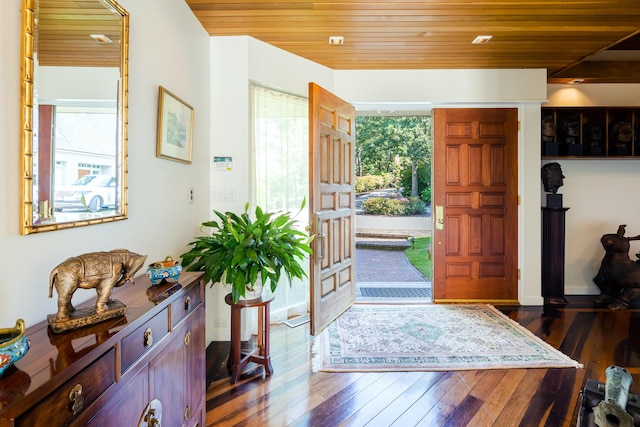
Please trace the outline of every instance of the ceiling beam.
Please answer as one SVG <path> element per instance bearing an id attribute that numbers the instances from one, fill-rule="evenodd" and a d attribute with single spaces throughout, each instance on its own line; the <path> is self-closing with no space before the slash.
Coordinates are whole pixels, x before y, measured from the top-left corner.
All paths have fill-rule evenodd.
<path id="1" fill-rule="evenodd" d="M 577 78 L 584 79 L 584 83 L 630 83 L 640 81 L 640 61 L 583 61 L 575 66 L 554 74 L 548 78 L 548 83 L 566 83 L 571 80 Z"/>

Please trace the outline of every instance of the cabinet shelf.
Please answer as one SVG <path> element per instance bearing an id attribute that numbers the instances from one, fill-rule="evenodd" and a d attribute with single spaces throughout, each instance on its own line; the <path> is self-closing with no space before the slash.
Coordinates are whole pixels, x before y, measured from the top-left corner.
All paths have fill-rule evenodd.
<path id="1" fill-rule="evenodd" d="M 541 107 L 541 133 L 542 141 L 541 145 L 543 158 L 579 158 L 640 159 L 640 107 Z"/>

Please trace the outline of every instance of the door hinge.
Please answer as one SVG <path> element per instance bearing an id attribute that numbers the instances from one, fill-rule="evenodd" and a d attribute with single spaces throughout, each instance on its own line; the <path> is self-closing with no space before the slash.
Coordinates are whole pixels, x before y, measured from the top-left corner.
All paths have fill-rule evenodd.
<path id="1" fill-rule="evenodd" d="M 521 123 L 518 119 L 517 126 L 517 130 L 520 131 L 521 129 Z"/>
<path id="2" fill-rule="evenodd" d="M 521 197 L 519 194 L 517 197 L 517 205 L 520 206 L 521 202 Z"/>
<path id="3" fill-rule="evenodd" d="M 519 281 L 521 277 L 521 273 L 520 269 L 517 269 L 517 278 Z"/>

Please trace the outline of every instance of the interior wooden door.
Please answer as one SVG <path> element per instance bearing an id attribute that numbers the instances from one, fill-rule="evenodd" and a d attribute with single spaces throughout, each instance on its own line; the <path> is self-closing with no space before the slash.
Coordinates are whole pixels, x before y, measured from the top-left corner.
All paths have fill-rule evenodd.
<path id="1" fill-rule="evenodd" d="M 355 127 L 355 108 L 349 104 L 314 83 L 309 83 L 309 159 L 311 230 L 315 236 L 314 251 L 311 264 L 311 298 L 310 302 L 311 322 L 311 332 L 314 336 L 348 308 L 355 300 L 355 184 L 354 161 Z"/>
<path id="2" fill-rule="evenodd" d="M 518 125 L 517 109 L 434 109 L 433 184 L 434 225 L 433 230 L 433 293 L 435 302 L 500 301 L 517 302 L 517 289 L 517 147 Z"/>

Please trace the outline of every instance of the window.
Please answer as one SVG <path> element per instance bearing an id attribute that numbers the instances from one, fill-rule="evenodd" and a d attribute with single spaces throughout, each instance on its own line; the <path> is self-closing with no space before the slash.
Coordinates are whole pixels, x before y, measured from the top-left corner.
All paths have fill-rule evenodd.
<path id="1" fill-rule="evenodd" d="M 308 199 L 309 182 L 308 173 L 308 99 L 256 85 L 252 85 L 252 123 L 255 202 L 268 211 L 290 211 L 297 214 L 304 199 Z M 274 321 L 282 321 L 293 315 L 306 313 L 308 309 L 309 293 L 308 279 L 303 283 L 294 283 L 290 288 L 285 277 L 276 292 L 278 296 L 271 305 L 272 311 L 271 315 Z M 295 217 L 303 228 L 307 225 L 309 216 L 306 208 Z"/>

